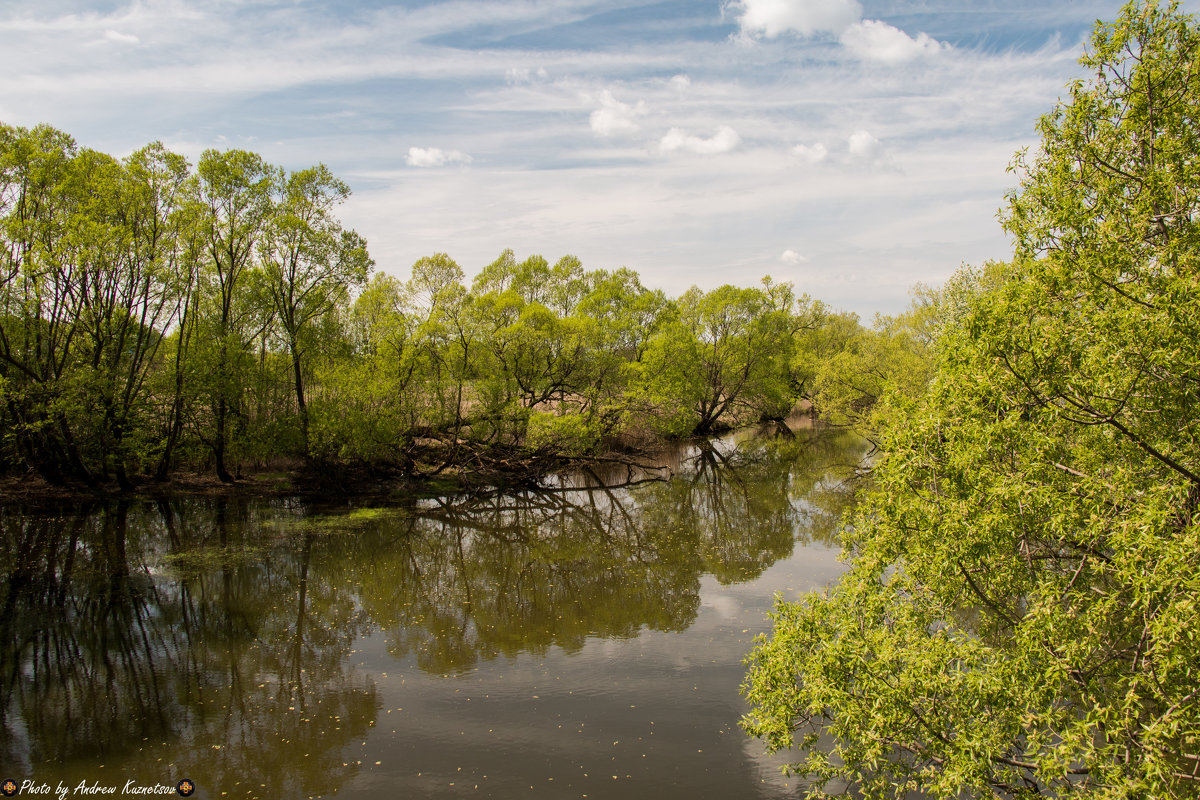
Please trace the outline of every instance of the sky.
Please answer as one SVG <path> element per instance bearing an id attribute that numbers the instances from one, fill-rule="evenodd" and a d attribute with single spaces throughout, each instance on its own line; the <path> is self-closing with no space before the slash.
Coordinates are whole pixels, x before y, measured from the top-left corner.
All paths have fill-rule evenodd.
<path id="1" fill-rule="evenodd" d="M 45 122 L 72 135 L 80 144 L 121 157 L 155 140 L 194 160 L 206 149 L 246 148 L 289 170 L 324 162 L 353 189 L 340 218 L 366 237 L 378 269 L 407 279 L 417 258 L 445 251 L 471 276 L 510 247 L 518 257 L 576 255 L 588 269 L 631 267 L 647 285 L 677 295 L 691 286 L 750 285 L 767 276 L 862 317 L 904 310 L 914 283 L 939 284 L 961 265 L 1006 258 L 1012 251 L 996 216 L 1019 179 L 1007 170 L 1017 150 L 1037 147 L 1036 122 L 1083 72 L 1076 62 L 1096 20 L 1115 18 L 1121 3 L 1110 0 L 376 0 L 0 0 L 0 122 L 27 127 Z"/>

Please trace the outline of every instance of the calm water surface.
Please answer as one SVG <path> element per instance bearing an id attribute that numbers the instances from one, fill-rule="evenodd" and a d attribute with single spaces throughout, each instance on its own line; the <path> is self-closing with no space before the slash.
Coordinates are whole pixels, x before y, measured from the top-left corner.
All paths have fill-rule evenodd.
<path id="1" fill-rule="evenodd" d="M 384 506 L 334 507 L 298 501 L 181 500 L 48 510 L 0 506 L 0 780 L 115 786 L 196 782 L 196 798 L 244 797 L 767 798 L 803 796 L 803 787 L 780 776 L 780 763 L 740 731 L 742 663 L 778 592 L 788 598 L 831 583 L 842 572 L 832 531 L 849 493 L 843 482 L 864 448 L 853 438 L 803 430 L 793 436 L 734 437 L 671 454 L 674 479 L 620 488 L 596 487 L 626 475 L 564 477 L 551 490 L 449 497 Z"/>

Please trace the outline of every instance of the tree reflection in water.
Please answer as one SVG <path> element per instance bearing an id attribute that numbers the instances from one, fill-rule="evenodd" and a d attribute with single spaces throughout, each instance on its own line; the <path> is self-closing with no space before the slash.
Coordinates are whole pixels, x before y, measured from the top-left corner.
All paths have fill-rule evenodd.
<path id="1" fill-rule="evenodd" d="M 364 625 L 350 587 L 317 583 L 309 579 L 312 535 L 263 551 L 260 559 L 246 557 L 251 545 L 262 545 L 261 520 L 283 509 L 219 500 L 82 508 L 67 516 L 10 508 L 0 510 L 0 542 L 6 567 L 0 586 L 0 690 L 3 696 L 0 760 L 27 775 L 97 780 L 99 763 L 149 781 L 187 775 L 203 785 L 268 784 L 285 795 L 332 791 L 346 775 L 341 750 L 373 723 L 377 709 L 373 684 L 346 666 L 348 651 Z M 146 767 L 161 762 L 159 775 Z"/>
<path id="2" fill-rule="evenodd" d="M 286 797 L 333 793 L 361 767 L 344 754 L 376 723 L 379 708 L 374 681 L 353 665 L 356 643 L 377 635 L 394 658 L 436 674 L 462 672 L 482 661 L 557 648 L 577 652 L 589 637 L 630 638 L 642 630 L 681 631 L 693 623 L 699 610 L 701 576 L 711 574 L 724 585 L 750 580 L 791 552 L 798 536 L 830 541 L 847 494 L 830 468 L 850 465 L 862 451 L 844 437 L 786 433 L 731 444 L 728 440 L 685 448 L 674 456 L 675 480 L 616 488 L 604 485 L 598 474 L 572 476 L 547 490 L 479 493 L 363 510 L 318 511 L 297 501 L 179 500 L 83 506 L 68 512 L 0 506 L 0 714 L 0 761 L 23 775 L 97 780 L 101 763 L 111 776 L 163 781 L 186 774 L 203 785 Z"/>

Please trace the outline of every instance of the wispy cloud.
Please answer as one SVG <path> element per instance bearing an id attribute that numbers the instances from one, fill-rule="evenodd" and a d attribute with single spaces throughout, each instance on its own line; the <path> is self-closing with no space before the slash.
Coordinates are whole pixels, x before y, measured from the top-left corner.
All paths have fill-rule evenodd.
<path id="1" fill-rule="evenodd" d="M 525 67 L 511 67 L 505 70 L 505 77 L 507 82 L 515 84 L 518 83 L 526 83 L 535 80 L 545 80 L 549 78 L 548 72 L 544 67 L 540 67 L 533 69 Z"/>
<path id="2" fill-rule="evenodd" d="M 205 147 L 246 147 L 292 169 L 323 161 L 352 183 L 356 196 L 342 209 L 346 220 L 366 235 L 381 269 L 402 273 L 420 256 L 447 249 L 469 270 L 487 263 L 506 247 L 552 255 L 573 252 L 589 266 L 635 266 L 649 284 L 678 292 L 688 285 L 754 281 L 767 271 L 829 301 L 865 311 L 903 306 L 908 283 L 938 279 L 963 261 L 1005 256 L 1007 244 L 993 217 L 1013 179 L 1004 171 L 1015 149 L 1036 142 L 1034 123 L 1075 75 L 1080 36 L 1096 17 L 1112 17 L 1121 0 L 1086 0 L 1072 5 L 1016 0 L 1005 5 L 965 0 L 943 15 L 914 0 L 863 6 L 855 0 L 697 0 L 668 4 L 641 0 L 423 0 L 422 4 L 190 0 L 45 0 L 0 8 L 0 120 L 10 124 L 54 123 L 88 145 L 120 155 L 159 138 L 195 158 Z"/>
<path id="3" fill-rule="evenodd" d="M 409 148 L 405 161 L 409 166 L 418 167 L 437 167 L 452 163 L 469 164 L 473 160 L 471 156 L 458 150 L 444 150 L 435 147 L 423 148 L 414 146 Z"/>
<path id="4" fill-rule="evenodd" d="M 736 148 L 741 142 L 741 138 L 735 130 L 728 126 L 720 126 L 712 136 L 707 138 L 688 134 L 681 128 L 672 128 L 661 139 L 659 145 L 661 151 L 667 153 L 679 151 L 700 155 L 714 155 L 728 152 Z"/>
<path id="5" fill-rule="evenodd" d="M 127 44 L 135 44 L 141 41 L 138 36 L 110 29 L 105 31 L 104 38 L 109 41 Z"/>
<path id="6" fill-rule="evenodd" d="M 820 163 L 826 159 L 828 155 L 828 151 L 825 145 L 821 141 L 811 145 L 799 144 L 794 146 L 791 151 L 793 155 L 796 159 L 805 164 L 811 165 Z"/>

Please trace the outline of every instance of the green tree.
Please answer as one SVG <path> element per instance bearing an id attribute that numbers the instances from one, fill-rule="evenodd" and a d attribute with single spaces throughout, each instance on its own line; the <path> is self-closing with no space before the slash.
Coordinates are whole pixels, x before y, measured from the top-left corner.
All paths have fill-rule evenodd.
<path id="1" fill-rule="evenodd" d="M 147 388 L 166 331 L 176 322 L 186 292 L 178 277 L 187 254 L 181 244 L 188 172 L 186 160 L 153 143 L 121 161 L 93 150 L 79 149 L 67 135 L 42 125 L 31 131 L 5 128 L 2 140 L 5 267 L 0 286 L 0 365 L 10 436 L 24 460 L 52 482 L 68 476 L 93 483 L 114 474 L 121 488 L 130 488 L 129 468 L 144 463 L 152 446 L 154 400 Z"/>
<path id="2" fill-rule="evenodd" d="M 322 458 L 382 464 L 396 461 L 401 455 L 407 436 L 418 423 L 418 406 L 412 387 L 423 377 L 421 354 L 416 338 L 417 321 L 404 283 L 385 273 L 376 273 L 349 309 L 345 326 L 350 340 L 348 357 L 331 359 L 319 370 L 318 380 L 321 390 L 313 405 L 314 434 L 311 448 Z"/>
<path id="3" fill-rule="evenodd" d="M 820 356 L 814 360 L 810 351 L 800 369 L 804 375 L 809 398 L 818 412 L 831 423 L 850 425 L 874 443 L 878 442 L 880 425 L 886 424 L 886 413 L 881 414 L 880 400 L 890 392 L 913 396 L 923 392 L 933 366 L 932 354 L 923 330 L 927 308 L 917 307 L 908 312 L 895 316 L 877 315 L 870 330 L 863 328 L 852 315 L 834 315 L 827 319 L 820 330 L 813 332 Z"/>
<path id="4" fill-rule="evenodd" d="M 323 164 L 277 178 L 277 198 L 259 242 L 269 291 L 291 360 L 292 378 L 306 458 L 310 455 L 309 436 L 309 413 L 305 395 L 306 345 L 316 319 L 331 312 L 338 304 L 348 301 L 350 291 L 365 284 L 373 263 L 368 254 L 365 240 L 354 231 L 345 230 L 333 214 L 334 208 L 349 196 L 351 190 Z"/>
<path id="5" fill-rule="evenodd" d="M 752 653 L 745 689 L 753 708 L 744 725 L 774 748 L 808 747 L 796 770 L 823 781 L 850 780 L 871 798 L 919 787 L 943 797 L 968 792 L 1002 797 L 1193 798 L 1200 783 L 1200 713 L 1196 659 L 1200 612 L 1200 452 L 1196 412 L 1200 394 L 1200 284 L 1196 279 L 1200 182 L 1200 97 L 1193 88 L 1200 63 L 1200 28 L 1174 4 L 1138 2 L 1126 5 L 1117 21 L 1097 27 L 1082 63 L 1094 77 L 1071 85 L 1070 98 L 1041 120 L 1042 148 L 1016 161 L 1021 181 L 1003 221 L 1017 243 L 1013 264 L 993 266 L 972 297 L 955 300 L 935 343 L 936 369 L 921 396 L 888 395 L 879 483 L 843 535 L 853 567 L 831 594 L 777 607 L 775 632 Z"/>
<path id="6" fill-rule="evenodd" d="M 790 284 L 775 284 L 767 277 L 762 288 L 742 288 L 726 285 L 705 293 L 694 286 L 677 301 L 675 318 L 661 327 L 644 355 L 644 390 L 652 403 L 666 410 L 667 431 L 706 434 L 729 424 L 722 419 L 729 412 L 748 411 L 753 418 L 786 416 L 796 402 L 790 379 L 790 366 L 794 341 L 794 297 Z"/>
<path id="7" fill-rule="evenodd" d="M 154 472 L 155 481 L 165 481 L 176 460 L 177 448 L 184 439 L 185 420 L 200 381 L 188 381 L 202 308 L 202 280 L 205 262 L 205 239 L 202 224 L 205 218 L 205 211 L 198 198 L 196 175 L 190 174 L 183 188 L 184 196 L 169 218 L 174 232 L 172 252 L 174 295 L 177 299 L 174 329 L 167 334 L 163 362 L 158 371 L 150 376 L 150 394 L 160 398 L 171 397 L 170 404 L 159 404 L 158 457 Z"/>
<path id="8" fill-rule="evenodd" d="M 86 357 L 87 386 L 96 409 L 92 416 L 99 425 L 101 468 L 107 474 L 110 460 L 121 489 L 132 488 L 126 466 L 142 459 L 128 444 L 140 427 L 144 436 L 149 402 L 145 386 L 167 328 L 174 323 L 181 304 L 178 280 L 179 260 L 186 257 L 179 243 L 180 208 L 183 204 L 189 166 L 184 158 L 155 143 L 136 152 L 122 163 L 89 150 L 82 154 L 79 178 L 87 185 L 78 192 L 87 199 L 72 229 L 84 238 L 83 258 L 78 265 L 82 277 L 78 292 L 82 305 L 77 321 Z"/>
<path id="9" fill-rule="evenodd" d="M 69 135 L 45 125 L 29 130 L 0 125 L 0 210 L 3 214 L 3 263 L 0 267 L 0 388 L 3 392 L 8 444 L 49 482 L 59 483 L 69 477 L 91 480 L 72 428 L 73 406 L 80 394 L 66 391 L 72 372 L 79 299 L 75 289 L 74 262 L 59 247 L 71 230 L 70 219 L 77 214 L 78 200 L 69 189 L 79 147 Z"/>
<path id="10" fill-rule="evenodd" d="M 463 284 L 462 268 L 444 252 L 417 260 L 413 266 L 408 289 L 417 302 L 419 323 L 415 336 L 421 359 L 419 392 L 429 401 L 422 414 L 422 432 L 437 438 L 449 436 L 452 445 L 438 469 L 443 469 L 456 461 L 460 445 L 460 437 L 467 422 L 466 415 L 468 403 L 476 399 L 471 383 L 477 375 L 482 346 L 474 298 Z"/>
<path id="11" fill-rule="evenodd" d="M 592 320 L 572 313 L 587 288 L 580 262 L 569 255 L 552 267 L 542 256 L 534 255 L 519 263 L 508 249 L 496 261 L 481 271 L 472 285 L 473 315 L 483 345 L 475 389 L 490 423 L 488 432 L 514 443 L 525 436 L 530 418 L 540 413 L 542 423 L 548 422 L 548 406 L 556 405 L 554 416 L 561 415 L 568 406 L 578 406 L 587 385 L 588 341 Z M 545 443 L 556 438 L 536 437 Z"/>
<path id="12" fill-rule="evenodd" d="M 238 360 L 266 326 L 258 304 L 246 303 L 243 291 L 247 273 L 253 268 L 255 248 L 271 210 L 270 191 L 277 172 L 257 154 L 239 150 L 226 151 L 206 150 L 197 164 L 199 200 L 204 209 L 202 227 L 209 263 L 206 285 L 209 289 L 208 317 L 210 326 L 213 431 L 211 445 L 217 476 L 226 483 L 233 480 L 226 463 L 231 408 L 237 405 L 246 366 Z"/>
<path id="13" fill-rule="evenodd" d="M 577 312 L 596 320 L 598 340 L 596 346 L 626 362 L 638 362 L 642 360 L 648 343 L 662 322 L 669 302 L 662 290 L 650 290 L 643 286 L 637 273 L 624 267 L 614 271 L 596 270 L 585 275 L 587 290 L 576 307 Z"/>
<path id="14" fill-rule="evenodd" d="M 791 366 L 792 379 L 797 396 L 815 403 L 815 390 L 814 381 L 823 363 L 843 350 L 847 345 L 861 330 L 858 314 L 848 312 L 835 312 L 819 300 L 810 300 L 802 311 L 806 324 L 801 326 L 796 338 L 795 349 Z"/>

